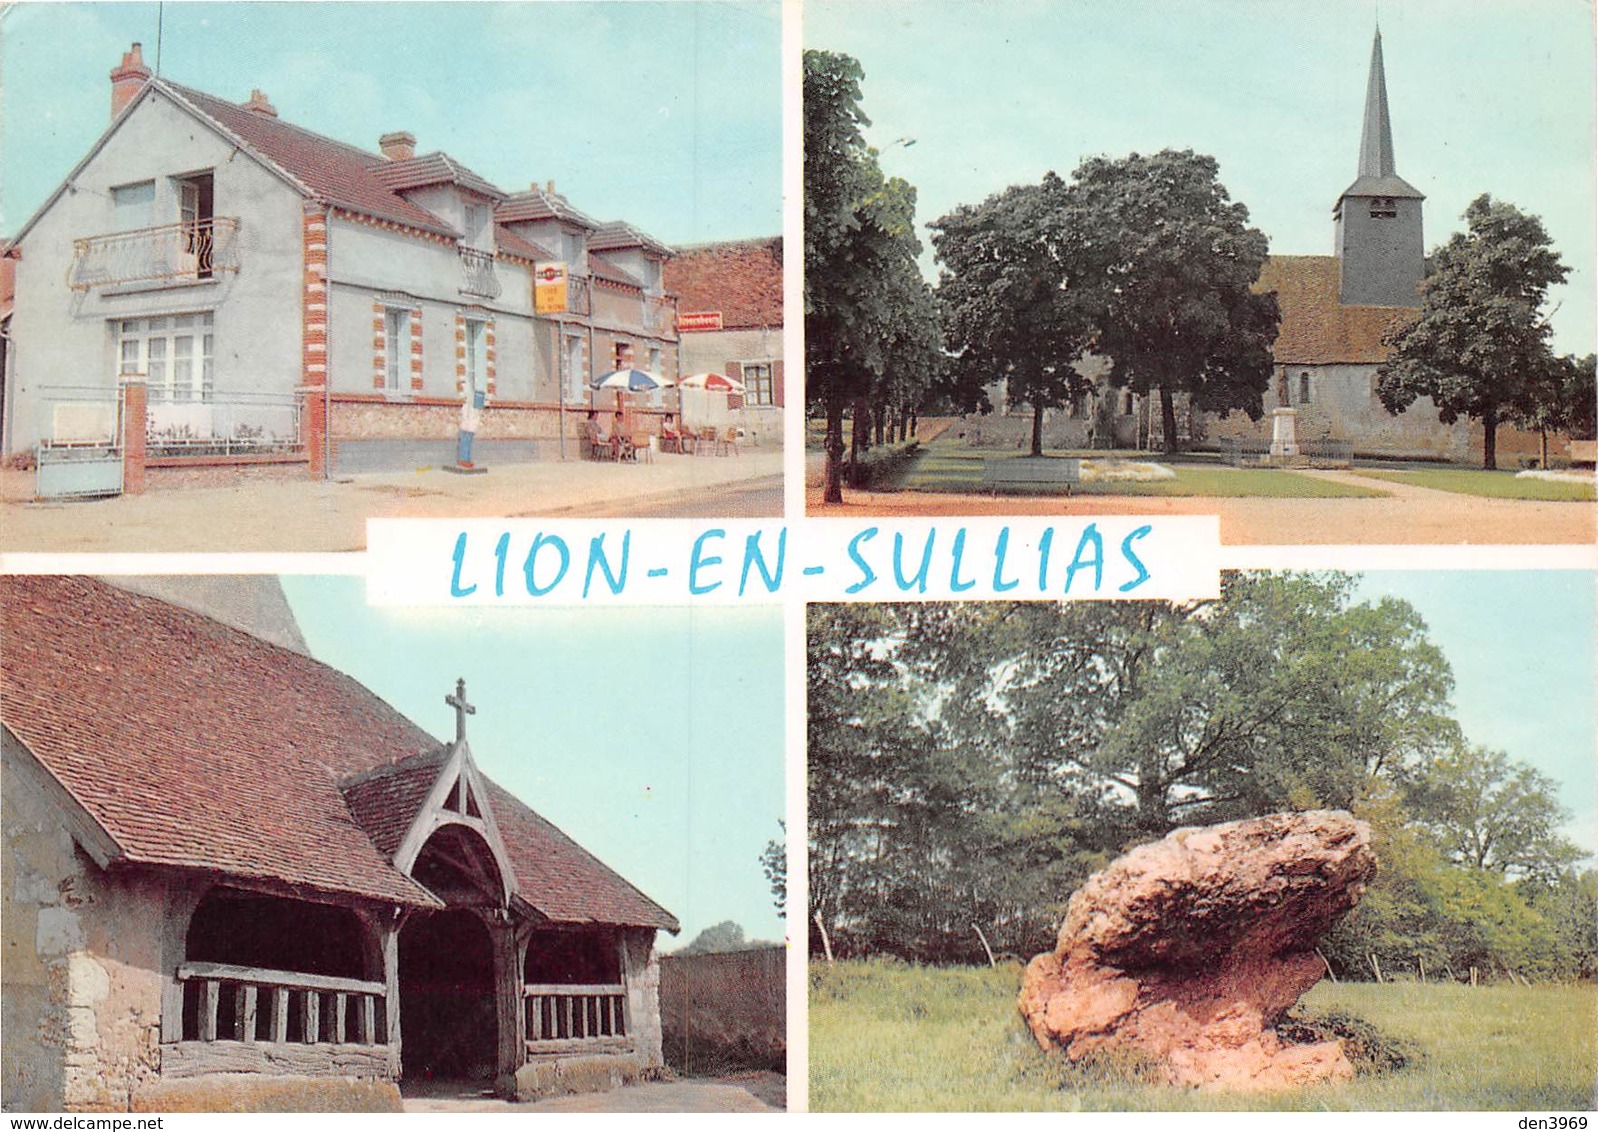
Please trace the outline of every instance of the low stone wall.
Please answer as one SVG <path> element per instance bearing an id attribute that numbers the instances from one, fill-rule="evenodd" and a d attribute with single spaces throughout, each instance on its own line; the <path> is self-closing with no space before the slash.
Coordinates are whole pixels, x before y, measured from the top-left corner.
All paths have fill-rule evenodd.
<path id="1" fill-rule="evenodd" d="M 200 1077 L 152 1082 L 132 1095 L 131 1112 L 403 1112 L 400 1092 L 393 1081 L 349 1078 L 322 1078 L 244 1074 L 213 1074 Z"/>
<path id="2" fill-rule="evenodd" d="M 147 466 L 145 474 L 145 490 L 224 487 L 248 483 L 302 481 L 309 476 L 308 462 L 303 459 L 290 462 L 254 463 L 230 463 L 223 460 L 201 463 L 177 463 Z"/>
<path id="3" fill-rule="evenodd" d="M 661 960 L 661 1005 L 666 1061 L 673 1069 L 692 1074 L 747 1068 L 786 1070 L 786 950 L 778 946 L 729 953 L 663 956 Z"/>
<path id="4" fill-rule="evenodd" d="M 637 1083 L 642 1079 L 645 1069 L 643 1059 L 634 1054 L 605 1054 L 540 1057 L 523 1066 L 516 1074 L 516 1100 L 528 1101 L 569 1094 L 601 1092 Z"/>

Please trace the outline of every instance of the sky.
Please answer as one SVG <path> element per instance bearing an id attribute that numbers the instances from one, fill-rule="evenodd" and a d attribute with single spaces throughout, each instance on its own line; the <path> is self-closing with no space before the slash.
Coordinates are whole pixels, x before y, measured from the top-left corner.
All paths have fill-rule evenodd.
<path id="1" fill-rule="evenodd" d="M 283 576 L 282 585 L 313 657 L 355 678 L 442 742 L 454 736 L 455 712 L 443 702 L 462 676 L 476 713 L 467 718 L 467 738 L 478 767 L 675 915 L 684 930 L 657 945 L 669 951 L 684 945 L 708 925 L 735 920 L 749 939 L 780 941 L 786 936 L 759 859 L 768 841 L 781 838 L 784 813 L 782 614 L 777 607 L 396 609 L 367 607 L 361 578 Z"/>
<path id="2" fill-rule="evenodd" d="M 923 223 L 1017 183 L 1035 183 L 1050 169 L 1068 177 L 1085 157 L 1186 147 L 1217 157 L 1223 182 L 1281 254 L 1332 254 L 1332 205 L 1355 178 L 1371 46 L 1379 9 L 1397 170 L 1425 195 L 1424 234 L 1428 252 L 1461 228 L 1464 208 L 1484 191 L 1542 217 L 1572 276 L 1553 296 L 1555 349 L 1583 353 L 1594 350 L 1595 269 L 1593 13 L 1586 0 L 1344 0 L 1314 4 L 1299 0 L 908 0 L 805 0 L 805 46 L 853 54 L 864 67 L 863 104 L 884 171 L 916 185 Z"/>
<path id="3" fill-rule="evenodd" d="M 625 219 L 671 245 L 781 233 L 780 6 L 773 0 L 718 3 L 171 3 L 162 13 L 160 73 L 176 82 L 239 102 L 261 88 L 286 121 L 375 152 L 381 133 L 408 129 L 421 153 L 442 149 L 507 192 L 552 180 L 573 205 L 600 221 Z M 146 65 L 156 66 L 157 3 L 20 3 L 0 14 L 0 232 L 15 233 L 109 125 L 110 72 L 133 41 L 143 42 Z"/>
<path id="4" fill-rule="evenodd" d="M 1370 601 L 1389 595 L 1409 601 L 1427 623 L 1430 638 L 1443 652 L 1454 671 L 1456 715 L 1469 742 L 1507 752 L 1512 758 L 1530 764 L 1560 784 L 1560 800 L 1572 816 L 1565 833 L 1591 853 L 1598 854 L 1598 644 L 1598 577 L 1589 571 L 1480 571 L 1441 572 L 1391 571 L 1358 574 L 1357 598 Z"/>

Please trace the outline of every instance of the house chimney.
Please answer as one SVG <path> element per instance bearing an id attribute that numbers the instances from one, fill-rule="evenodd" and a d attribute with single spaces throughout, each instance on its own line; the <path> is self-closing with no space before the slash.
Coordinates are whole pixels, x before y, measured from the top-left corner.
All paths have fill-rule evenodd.
<path id="1" fill-rule="evenodd" d="M 546 192 L 551 195 L 556 195 L 556 183 L 552 178 L 546 182 Z"/>
<path id="2" fill-rule="evenodd" d="M 252 89 L 250 98 L 242 105 L 244 109 L 266 117 L 277 118 L 279 114 L 264 92 L 258 89 Z"/>
<path id="3" fill-rule="evenodd" d="M 142 59 L 142 44 L 134 42 L 129 52 L 124 53 L 121 64 L 109 72 L 112 86 L 111 107 L 111 116 L 114 120 L 134 98 L 153 74 Z"/>
<path id="4" fill-rule="evenodd" d="M 416 140 L 413 134 L 405 131 L 396 131 L 383 134 L 379 139 L 380 151 L 388 161 L 403 161 L 414 157 Z"/>

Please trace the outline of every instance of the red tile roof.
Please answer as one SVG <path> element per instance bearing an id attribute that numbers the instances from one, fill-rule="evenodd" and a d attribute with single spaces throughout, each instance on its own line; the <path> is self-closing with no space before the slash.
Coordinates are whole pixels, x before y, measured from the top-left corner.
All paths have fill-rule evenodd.
<path id="1" fill-rule="evenodd" d="M 675 257 L 665 265 L 665 288 L 679 296 L 679 309 L 684 312 L 721 311 L 725 329 L 748 329 L 783 325 L 783 246 L 781 238 L 716 243 L 678 248 Z"/>
<path id="2" fill-rule="evenodd" d="M 381 155 L 371 153 L 195 90 L 159 78 L 152 83 L 180 98 L 307 187 L 316 197 L 363 214 L 456 238 L 460 234 L 437 216 L 402 197 L 373 173 L 374 169 L 389 164 Z"/>
<path id="3" fill-rule="evenodd" d="M 673 932 L 680 930 L 676 918 L 612 871 L 556 827 L 499 786 L 490 781 L 489 804 L 518 877 L 519 895 L 550 919 L 557 922 L 604 923 L 654 927 Z"/>
<path id="4" fill-rule="evenodd" d="M 599 223 L 570 204 L 566 197 L 549 189 L 534 186 L 528 190 L 511 194 L 496 207 L 495 218 L 504 223 L 559 219 L 591 231 L 600 227 Z"/>
<path id="5" fill-rule="evenodd" d="M 498 250 L 533 261 L 546 261 L 556 259 L 555 255 L 541 245 L 523 236 L 502 224 L 495 223 L 495 239 Z"/>
<path id="6" fill-rule="evenodd" d="M 386 187 L 396 192 L 440 184 L 454 184 L 494 201 L 502 200 L 506 194 L 476 173 L 443 153 L 435 152 L 396 161 L 384 160 L 372 167 L 373 175 Z"/>
<path id="7" fill-rule="evenodd" d="M 396 764 L 379 767 L 344 780 L 341 787 L 345 802 L 351 814 L 371 838 L 373 843 L 386 859 L 392 859 L 439 776 L 450 754 L 450 747 L 440 746 L 433 750 Z"/>
<path id="8" fill-rule="evenodd" d="M 130 862 L 200 868 L 404 904 L 433 905 L 433 896 L 393 868 L 389 860 L 436 775 L 448 749 L 353 679 L 321 663 L 163 602 L 83 577 L 0 576 L 0 720 L 103 828 Z M 492 803 L 524 898 L 552 919 L 676 928 L 675 919 L 509 794 L 495 787 Z"/>
<path id="9" fill-rule="evenodd" d="M 589 271 L 594 277 L 642 291 L 643 286 L 641 281 L 623 269 L 595 254 L 590 253 L 588 257 Z"/>
<path id="10" fill-rule="evenodd" d="M 1278 365 L 1375 364 L 1385 361 L 1388 351 L 1381 341 L 1390 328 L 1414 318 L 1419 307 L 1409 308 L 1343 305 L 1339 302 L 1340 264 L 1335 256 L 1271 256 L 1262 271 L 1256 290 L 1276 292 L 1283 320 L 1272 352 Z"/>
<path id="11" fill-rule="evenodd" d="M 634 226 L 623 221 L 612 221 L 602 225 L 589 237 L 588 246 L 591 251 L 600 251 L 629 248 L 641 248 L 667 258 L 673 253 L 668 246 Z"/>

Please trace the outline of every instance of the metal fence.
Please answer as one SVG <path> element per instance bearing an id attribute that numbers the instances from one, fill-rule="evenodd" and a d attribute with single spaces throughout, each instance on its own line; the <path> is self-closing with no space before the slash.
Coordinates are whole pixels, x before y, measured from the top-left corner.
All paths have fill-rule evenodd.
<path id="1" fill-rule="evenodd" d="M 301 398 L 295 393 L 217 393 L 208 398 L 187 400 L 158 397 L 152 393 L 147 409 L 146 428 L 147 455 L 151 457 L 267 455 L 292 453 L 301 447 Z"/>
<path id="2" fill-rule="evenodd" d="M 1353 444 L 1352 440 L 1326 439 L 1302 440 L 1296 443 L 1297 452 L 1292 455 L 1271 455 L 1271 442 L 1264 440 L 1231 438 L 1222 442 L 1222 453 L 1233 467 L 1261 466 L 1283 466 L 1287 465 L 1345 467 L 1353 462 Z"/>
<path id="3" fill-rule="evenodd" d="M 35 490 L 39 498 L 66 498 L 114 495 L 122 491 L 121 408 L 120 390 L 103 386 L 51 386 L 41 390 Z"/>

